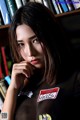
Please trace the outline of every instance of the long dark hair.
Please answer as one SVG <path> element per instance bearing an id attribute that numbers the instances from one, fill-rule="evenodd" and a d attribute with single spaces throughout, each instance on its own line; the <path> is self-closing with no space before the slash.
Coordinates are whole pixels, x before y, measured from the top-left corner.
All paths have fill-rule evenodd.
<path id="1" fill-rule="evenodd" d="M 58 72 L 59 68 L 61 64 L 61 56 L 66 57 L 64 56 L 65 51 L 64 42 L 63 35 L 58 23 L 57 22 L 52 12 L 47 8 L 43 5 L 39 3 L 33 2 L 28 2 L 26 5 L 17 10 L 12 20 L 12 21 L 9 32 L 10 34 L 10 43 L 13 55 L 14 61 L 15 62 L 20 62 L 20 55 L 18 54 L 19 52 L 17 48 L 16 33 L 16 28 L 18 25 L 25 24 L 31 27 L 31 28 L 37 36 L 40 41 L 44 44 L 45 48 L 45 74 L 44 74 L 46 81 L 50 84 L 54 84 L 55 82 L 56 76 Z M 63 55 L 62 53 L 63 51 Z"/>

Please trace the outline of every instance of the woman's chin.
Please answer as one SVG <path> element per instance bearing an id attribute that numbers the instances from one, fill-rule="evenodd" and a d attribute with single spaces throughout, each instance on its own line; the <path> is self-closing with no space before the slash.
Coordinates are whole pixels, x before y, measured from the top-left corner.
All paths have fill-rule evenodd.
<path id="1" fill-rule="evenodd" d="M 39 69 L 44 67 L 40 64 L 35 64 L 34 67 Z"/>

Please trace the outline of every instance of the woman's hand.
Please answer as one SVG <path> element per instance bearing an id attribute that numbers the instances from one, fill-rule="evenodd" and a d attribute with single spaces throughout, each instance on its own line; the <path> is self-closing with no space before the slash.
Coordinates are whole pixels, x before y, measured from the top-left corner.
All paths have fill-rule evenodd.
<path id="1" fill-rule="evenodd" d="M 28 82 L 28 78 L 32 77 L 30 76 L 33 75 L 34 66 L 33 66 L 29 63 L 25 62 L 27 61 L 22 61 L 22 62 L 14 64 L 12 69 L 11 80 L 10 88 L 14 89 L 18 89 L 20 88 L 24 85 L 24 81 L 26 78 Z"/>

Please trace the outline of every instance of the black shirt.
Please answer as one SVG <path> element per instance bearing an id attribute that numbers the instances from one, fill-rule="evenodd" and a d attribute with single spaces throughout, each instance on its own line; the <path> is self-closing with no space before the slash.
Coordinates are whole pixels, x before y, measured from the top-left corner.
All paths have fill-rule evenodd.
<path id="1" fill-rule="evenodd" d="M 18 96 L 16 109 L 15 114 L 15 120 L 69 120 L 76 119 L 74 120 L 80 119 L 79 111 L 78 110 L 80 107 L 80 74 L 76 72 L 70 79 L 66 81 L 55 86 L 50 86 L 47 84 L 46 83 L 42 85 L 34 91 L 31 91 L 30 92 L 31 96 L 27 96 L 29 95 L 29 91 L 27 94 L 26 92 L 22 93 Z M 32 92 L 32 95 L 31 93 Z"/>

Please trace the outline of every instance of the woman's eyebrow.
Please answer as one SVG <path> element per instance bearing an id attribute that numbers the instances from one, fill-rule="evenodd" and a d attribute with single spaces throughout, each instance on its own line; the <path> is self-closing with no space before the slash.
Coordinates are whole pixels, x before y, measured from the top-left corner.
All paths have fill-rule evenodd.
<path id="1" fill-rule="evenodd" d="M 18 43 L 23 42 L 23 40 L 17 40 Z"/>
<path id="2" fill-rule="evenodd" d="M 31 40 L 37 37 L 38 36 L 34 35 L 28 38 L 30 39 Z"/>
<path id="3" fill-rule="evenodd" d="M 30 37 L 27 39 L 31 40 L 37 37 L 38 36 L 34 35 Z M 23 40 L 17 40 L 17 42 L 23 42 Z"/>

